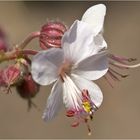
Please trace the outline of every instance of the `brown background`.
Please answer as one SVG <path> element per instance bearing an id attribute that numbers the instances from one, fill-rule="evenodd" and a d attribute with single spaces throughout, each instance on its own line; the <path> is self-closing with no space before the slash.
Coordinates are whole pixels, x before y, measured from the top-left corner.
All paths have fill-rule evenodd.
<path id="1" fill-rule="evenodd" d="M 87 128 L 83 125 L 74 129 L 70 127 L 70 120 L 63 114 L 66 113 L 62 110 L 53 122 L 46 123 L 41 119 L 42 113 L 45 106 L 47 97 L 49 94 L 51 87 L 43 87 L 40 92 L 33 101 L 36 103 L 41 110 L 40 112 L 33 108 L 30 112 L 27 112 L 27 106 L 26 101 L 19 97 L 13 89 L 13 93 L 8 95 L 4 94 L 0 94 L 0 138 L 140 138 L 140 68 L 129 71 L 130 76 L 119 83 L 115 83 L 115 88 L 111 88 L 104 79 L 99 80 L 98 82 L 104 94 L 104 101 L 100 109 L 96 113 L 93 121 L 91 125 L 93 129 L 93 133 L 91 137 L 87 137 Z M 70 26 L 74 20 L 79 19 L 87 8 L 97 3 L 105 3 L 107 7 L 107 12 L 104 29 L 104 36 L 108 44 L 109 50 L 113 53 L 130 57 L 134 57 L 138 58 L 138 62 L 140 62 L 140 2 L 0 2 L 0 23 L 5 29 L 9 35 L 10 43 L 13 44 L 19 43 L 27 34 L 33 31 L 39 30 L 42 24 L 43 24 L 48 20 L 60 20 Z M 28 46 L 38 48 L 38 41 L 34 41 Z"/>

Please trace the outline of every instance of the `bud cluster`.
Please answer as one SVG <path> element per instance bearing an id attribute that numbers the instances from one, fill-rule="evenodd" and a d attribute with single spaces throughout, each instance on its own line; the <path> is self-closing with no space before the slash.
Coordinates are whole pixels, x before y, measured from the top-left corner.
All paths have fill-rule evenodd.
<path id="1" fill-rule="evenodd" d="M 40 48 L 43 49 L 48 49 L 53 47 L 58 48 L 62 47 L 61 46 L 61 40 L 63 36 L 66 31 L 66 27 L 63 23 L 55 21 L 53 23 L 52 21 L 47 23 L 42 26 L 40 31 L 34 32 L 28 35 L 26 39 L 21 42 L 21 44 L 18 44 L 14 47 L 8 46 L 7 37 L 5 33 L 1 28 L 0 31 L 0 62 L 2 62 L 6 60 L 8 61 L 12 61 L 12 65 L 11 63 L 9 64 L 8 62 L 8 66 L 2 69 L 1 67 L 0 72 L 0 84 L 1 92 L 7 93 L 12 92 L 11 88 L 14 87 L 16 88 L 18 94 L 24 99 L 28 101 L 28 106 L 30 110 L 31 105 L 35 106 L 36 107 L 34 103 L 30 99 L 34 98 L 39 91 L 40 87 L 40 85 L 35 82 L 32 77 L 30 70 L 31 63 L 31 59 L 30 55 L 34 55 L 39 51 L 24 48 L 30 43 L 32 39 L 37 38 L 39 39 Z"/>

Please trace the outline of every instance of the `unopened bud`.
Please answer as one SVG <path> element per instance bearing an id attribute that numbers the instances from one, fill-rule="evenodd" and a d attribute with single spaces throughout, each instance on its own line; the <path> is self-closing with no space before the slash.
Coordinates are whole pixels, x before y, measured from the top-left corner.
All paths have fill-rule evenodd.
<path id="1" fill-rule="evenodd" d="M 51 47 L 60 48 L 61 46 L 61 41 L 62 37 L 66 31 L 67 30 L 64 24 L 63 24 L 59 22 L 49 22 L 43 26 L 42 27 L 40 37 L 40 47 L 44 49 L 53 48 Z"/>
<path id="2" fill-rule="evenodd" d="M 5 69 L 4 68 L 3 75 L 4 73 L 3 78 L 4 80 L 7 85 L 8 86 L 13 85 L 18 82 L 18 81 L 20 77 L 20 70 L 16 65 L 12 65 L 10 66 Z"/>
<path id="3" fill-rule="evenodd" d="M 25 74 L 26 76 L 28 73 L 28 65 L 26 65 L 26 60 L 22 58 L 18 58 L 20 59 L 17 59 L 16 63 L 11 65 L 6 68 L 2 70 L 0 74 L 2 75 L 0 77 L 1 81 L 1 85 L 5 84 L 6 87 L 14 86 L 20 83 L 22 80 Z"/>
<path id="4" fill-rule="evenodd" d="M 30 74 L 25 76 L 24 77 L 24 78 L 22 82 L 18 85 L 16 87 L 17 90 L 19 95 L 23 98 L 28 99 L 33 98 L 39 91 L 40 86 L 33 80 L 31 75 Z"/>

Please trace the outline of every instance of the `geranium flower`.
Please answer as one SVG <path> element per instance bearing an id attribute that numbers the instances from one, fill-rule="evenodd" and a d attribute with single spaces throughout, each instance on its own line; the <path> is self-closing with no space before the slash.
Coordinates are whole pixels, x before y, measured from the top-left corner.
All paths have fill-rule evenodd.
<path id="1" fill-rule="evenodd" d="M 108 70 L 108 66 L 107 53 L 106 51 L 101 51 L 104 45 L 103 43 L 103 39 L 97 39 L 97 35 L 99 34 L 99 27 L 102 31 L 102 27 L 97 21 L 98 30 L 93 30 L 91 26 L 85 22 L 76 20 L 68 31 L 64 35 L 62 39 L 62 49 L 58 48 L 52 48 L 48 50 L 42 51 L 35 55 L 33 59 L 31 69 L 32 75 L 34 80 L 41 85 L 48 85 L 55 82 L 50 95 L 47 101 L 47 105 L 43 115 L 45 121 L 51 120 L 56 115 L 59 110 L 63 99 L 66 109 L 66 115 L 69 117 L 74 117 L 76 121 L 71 126 L 77 126 L 81 122 L 87 122 L 89 118 L 92 119 L 93 112 L 102 104 L 103 97 L 102 93 L 99 87 L 94 83 L 90 80 L 96 80 L 105 75 Z M 89 131 L 91 130 L 87 124 Z M 99 23 L 102 24 L 104 23 Z"/>

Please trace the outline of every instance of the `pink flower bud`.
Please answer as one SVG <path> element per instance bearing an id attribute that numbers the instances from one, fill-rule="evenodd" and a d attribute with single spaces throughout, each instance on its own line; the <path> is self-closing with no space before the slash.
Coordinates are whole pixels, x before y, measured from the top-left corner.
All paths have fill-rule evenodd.
<path id="1" fill-rule="evenodd" d="M 29 73 L 27 62 L 25 59 L 21 58 L 19 58 L 15 64 L 11 65 L 4 69 L 0 71 L 0 86 L 3 87 L 8 87 L 8 89 L 9 90 L 10 87 L 13 86 L 14 86 L 20 83 L 23 79 L 23 77 Z M 7 90 L 7 94 L 8 92 Z"/>
<path id="2" fill-rule="evenodd" d="M 3 79 L 7 85 L 8 86 L 12 85 L 18 82 L 18 81 L 20 77 L 20 70 L 16 65 L 12 65 L 3 70 Z"/>
<path id="3" fill-rule="evenodd" d="M 17 90 L 19 95 L 23 98 L 28 99 L 33 98 L 39 91 L 40 86 L 36 83 L 34 82 L 36 81 L 33 81 L 32 77 L 29 73 L 29 75 L 24 76 L 24 78 L 22 82 L 18 85 L 16 87 Z"/>
<path id="4" fill-rule="evenodd" d="M 64 34 L 66 30 L 66 29 L 65 25 L 59 22 L 48 22 L 48 23 L 43 26 L 42 26 L 41 30 L 40 39 L 40 47 L 44 49 L 47 49 L 53 47 L 57 48 L 61 47 L 61 41 L 62 37 Z"/>

